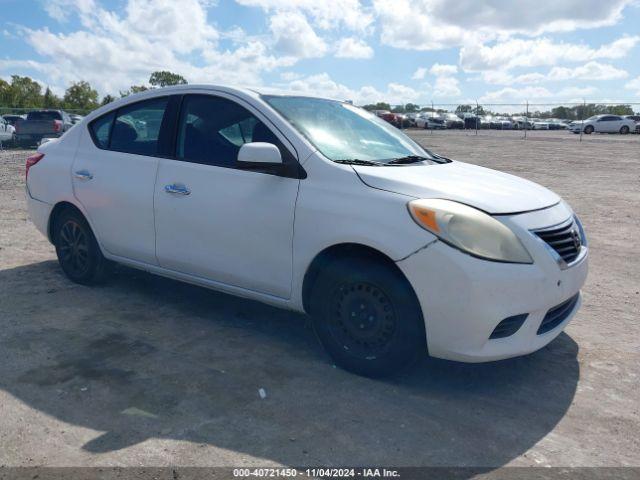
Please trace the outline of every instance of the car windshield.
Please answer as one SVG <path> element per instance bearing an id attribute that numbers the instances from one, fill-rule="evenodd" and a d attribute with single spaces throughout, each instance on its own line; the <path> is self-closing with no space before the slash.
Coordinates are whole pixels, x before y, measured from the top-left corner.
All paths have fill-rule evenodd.
<path id="1" fill-rule="evenodd" d="M 435 160 L 432 155 L 396 128 L 363 109 L 344 102 L 306 97 L 268 95 L 261 97 L 282 115 L 326 157 L 335 161 L 366 161 L 384 164 L 396 159 L 408 157 Z"/>

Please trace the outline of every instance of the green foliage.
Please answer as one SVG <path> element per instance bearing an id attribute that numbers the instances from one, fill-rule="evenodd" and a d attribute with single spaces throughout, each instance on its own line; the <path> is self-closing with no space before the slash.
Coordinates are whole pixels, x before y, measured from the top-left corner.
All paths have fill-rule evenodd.
<path id="1" fill-rule="evenodd" d="M 69 109 L 79 109 L 88 110 L 95 109 L 98 105 L 98 93 L 87 81 L 81 81 L 72 84 L 66 91 L 63 100 L 64 108 Z"/>
<path id="2" fill-rule="evenodd" d="M 410 113 L 416 112 L 420 110 L 420 106 L 416 104 L 411 103 L 407 103 L 404 108 L 405 112 Z"/>
<path id="3" fill-rule="evenodd" d="M 42 106 L 43 98 L 40 85 L 29 77 L 23 77 L 16 75 L 12 75 L 10 84 L 4 81 L 0 85 L 0 102 L 4 105 L 9 105 L 15 108 L 30 108 L 35 107 L 37 108 Z"/>
<path id="4" fill-rule="evenodd" d="M 101 106 L 107 105 L 108 104 L 116 100 L 116 98 L 111 95 L 108 94 L 104 96 L 101 102 Z"/>
<path id="5" fill-rule="evenodd" d="M 163 87 L 175 85 L 187 84 L 186 79 L 180 75 L 167 71 L 156 71 L 151 74 L 149 81 L 150 85 L 157 87 Z"/>
<path id="6" fill-rule="evenodd" d="M 123 98 L 132 94 L 140 93 L 149 90 L 150 88 L 144 85 L 132 85 L 129 90 L 119 92 L 121 97 L 122 98 Z"/>
<path id="7" fill-rule="evenodd" d="M 49 108 L 56 109 L 61 107 L 63 103 L 61 99 L 52 92 L 49 87 L 47 87 L 43 96 L 42 106 L 45 108 Z"/>
<path id="8" fill-rule="evenodd" d="M 373 104 L 364 105 L 363 108 L 370 111 L 377 110 L 391 110 L 391 107 L 389 103 L 381 102 L 377 102 L 379 103 Z"/>

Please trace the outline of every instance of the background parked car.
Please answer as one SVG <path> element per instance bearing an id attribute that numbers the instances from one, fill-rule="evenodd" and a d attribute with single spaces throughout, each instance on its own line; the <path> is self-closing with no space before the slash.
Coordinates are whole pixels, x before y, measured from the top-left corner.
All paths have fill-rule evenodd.
<path id="1" fill-rule="evenodd" d="M 395 115 L 389 111 L 387 110 L 375 110 L 372 112 L 378 116 L 378 117 L 383 119 L 388 122 L 392 124 L 395 119 Z"/>
<path id="2" fill-rule="evenodd" d="M 546 120 L 538 120 L 533 122 L 533 130 L 550 130 L 550 122 Z"/>
<path id="3" fill-rule="evenodd" d="M 515 129 L 533 129 L 533 122 L 529 119 L 528 118 L 523 116 L 518 116 L 520 117 L 514 117 L 511 119 L 512 123 L 512 128 Z"/>
<path id="4" fill-rule="evenodd" d="M 26 147 L 32 146 L 40 143 L 43 138 L 55 138 L 59 137 L 72 127 L 73 123 L 69 115 L 65 112 L 61 110 L 35 110 L 28 113 L 25 120 L 18 121 L 16 125 L 16 140 L 19 145 Z"/>
<path id="5" fill-rule="evenodd" d="M 23 115 L 10 114 L 6 114 L 1 117 L 10 125 L 15 126 L 17 122 L 25 119 L 25 116 Z"/>
<path id="6" fill-rule="evenodd" d="M 405 116 L 409 127 L 415 127 L 416 125 L 416 119 L 418 115 L 417 113 L 407 113 Z"/>
<path id="7" fill-rule="evenodd" d="M 497 129 L 502 130 L 512 129 L 513 125 L 512 121 L 509 119 L 505 117 L 494 117 L 491 121 L 489 126 L 493 129 Z"/>
<path id="8" fill-rule="evenodd" d="M 615 115 L 609 115 L 605 114 L 593 116 L 583 122 L 577 121 L 571 124 L 570 128 L 573 133 L 580 133 L 581 129 L 586 134 L 590 134 L 595 132 L 602 133 L 616 133 L 627 134 L 636 130 L 636 123 L 630 119 Z"/>
<path id="9" fill-rule="evenodd" d="M 473 129 L 480 128 L 481 121 L 480 117 L 470 113 L 463 114 L 464 129 Z"/>
<path id="10" fill-rule="evenodd" d="M 626 119 L 628 119 L 633 121 L 636 123 L 636 127 L 634 131 L 634 133 L 640 134 L 640 115 L 627 115 L 623 117 Z"/>
<path id="11" fill-rule="evenodd" d="M 416 121 L 416 125 L 418 128 L 431 129 L 445 129 L 446 126 L 443 120 L 439 118 L 434 116 L 433 113 L 424 113 L 417 116 Z"/>
<path id="12" fill-rule="evenodd" d="M 464 123 L 462 119 L 457 115 L 453 113 L 441 113 L 438 118 L 440 118 L 448 129 L 460 129 L 464 128 Z"/>
<path id="13" fill-rule="evenodd" d="M 15 131 L 14 127 L 7 122 L 4 118 L 0 117 L 0 142 L 12 142 L 14 139 Z"/>
<path id="14" fill-rule="evenodd" d="M 84 116 L 76 114 L 71 114 L 70 117 L 73 124 L 76 124 L 80 122 L 84 117 Z"/>

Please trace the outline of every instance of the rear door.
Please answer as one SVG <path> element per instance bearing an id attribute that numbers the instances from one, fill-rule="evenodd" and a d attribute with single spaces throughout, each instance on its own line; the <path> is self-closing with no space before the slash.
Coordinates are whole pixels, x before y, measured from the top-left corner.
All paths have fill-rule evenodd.
<path id="1" fill-rule="evenodd" d="M 96 235 L 104 248 L 111 254 L 133 260 L 150 264 L 157 264 L 155 253 L 155 235 L 153 201 L 155 180 L 161 148 L 160 133 L 168 102 L 168 97 L 161 97 L 142 101 L 124 106 L 89 123 L 89 132 L 82 137 L 72 169 L 74 193 L 85 209 Z"/>

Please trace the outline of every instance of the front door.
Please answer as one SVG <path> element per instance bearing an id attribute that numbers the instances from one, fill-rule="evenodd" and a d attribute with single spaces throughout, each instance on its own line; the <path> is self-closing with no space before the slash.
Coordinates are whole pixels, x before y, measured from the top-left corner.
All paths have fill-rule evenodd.
<path id="1" fill-rule="evenodd" d="M 300 180 L 263 172 L 244 170 L 237 165 L 237 155 L 241 144 L 254 141 L 273 143 L 279 147 L 285 161 L 295 161 L 282 137 L 277 137 L 249 108 L 226 98 L 208 95 L 186 95 L 183 101 L 178 123 L 175 159 L 160 159 L 155 192 L 156 252 L 161 267 L 226 284 L 284 298 L 290 297 L 292 272 L 292 243 L 295 204 Z"/>

